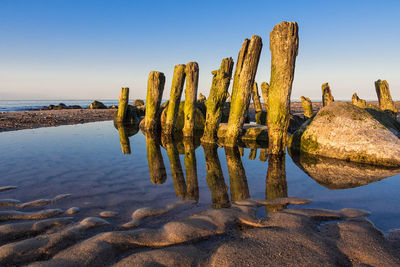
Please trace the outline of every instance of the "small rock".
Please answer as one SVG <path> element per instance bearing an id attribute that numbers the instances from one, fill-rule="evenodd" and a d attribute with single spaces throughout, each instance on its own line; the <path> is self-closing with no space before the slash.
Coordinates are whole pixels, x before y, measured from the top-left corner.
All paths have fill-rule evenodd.
<path id="1" fill-rule="evenodd" d="M 69 208 L 68 210 L 66 210 L 65 214 L 70 215 L 72 215 L 77 213 L 81 210 L 80 209 L 79 207 L 73 207 Z"/>
<path id="2" fill-rule="evenodd" d="M 118 212 L 110 211 L 103 211 L 102 213 L 101 211 L 99 215 L 102 217 L 108 218 L 110 217 L 114 217 L 118 215 Z"/>

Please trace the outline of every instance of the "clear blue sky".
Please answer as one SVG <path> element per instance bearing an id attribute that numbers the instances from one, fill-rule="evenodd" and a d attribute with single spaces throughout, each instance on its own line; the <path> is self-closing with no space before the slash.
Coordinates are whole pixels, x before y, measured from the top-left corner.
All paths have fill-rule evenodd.
<path id="1" fill-rule="evenodd" d="M 296 21 L 299 25 L 300 40 L 292 96 L 295 100 L 304 95 L 316 100 L 321 99 L 321 83 L 329 82 L 335 99 L 349 99 L 355 91 L 363 99 L 376 99 L 374 81 L 379 78 L 388 80 L 393 98 L 400 100 L 400 1 L 232 1 L 153 1 L 25 0 L 0 0 L 0 99 L 117 99 L 122 86 L 130 86 L 130 99 L 145 98 L 148 73 L 153 70 L 164 72 L 167 79 L 163 99 L 169 98 L 170 86 L 174 65 L 194 61 L 199 62 L 200 72 L 199 91 L 207 96 L 211 83 L 211 71 L 218 68 L 222 58 L 232 56 L 235 62 L 243 40 L 254 34 L 261 36 L 264 44 L 256 78 L 256 82 L 269 81 L 270 67 L 269 33 L 276 24 L 282 21 Z"/>

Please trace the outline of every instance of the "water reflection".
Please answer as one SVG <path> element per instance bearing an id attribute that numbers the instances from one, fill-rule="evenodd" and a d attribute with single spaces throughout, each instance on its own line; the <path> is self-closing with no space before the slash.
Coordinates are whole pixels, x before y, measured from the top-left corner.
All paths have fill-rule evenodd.
<path id="1" fill-rule="evenodd" d="M 194 200 L 197 202 L 199 199 L 199 192 L 197 172 L 197 165 L 195 151 L 195 142 L 194 138 L 184 138 L 183 141 L 185 153 L 184 162 L 186 173 L 187 190 L 187 194 L 186 198 L 190 200 Z"/>
<path id="2" fill-rule="evenodd" d="M 265 199 L 267 200 L 271 200 L 288 196 L 287 189 L 286 173 L 285 164 L 285 155 L 269 155 L 267 174 L 266 180 Z M 272 205 L 270 206 L 266 206 L 266 210 L 267 212 L 280 210 L 285 209 L 287 205 Z"/>
<path id="3" fill-rule="evenodd" d="M 228 170 L 229 174 L 230 187 L 231 201 L 243 200 L 249 198 L 250 196 L 247 180 L 244 168 L 241 160 L 240 153 L 238 147 L 225 147 L 225 152 Z"/>
<path id="4" fill-rule="evenodd" d="M 330 189 L 342 189 L 358 187 L 369 184 L 400 173 L 400 169 L 388 168 L 340 160 L 320 157 L 303 154 L 295 156 L 291 155 L 294 162 L 299 167 L 307 174 L 318 183 L 323 186 Z"/>
<path id="5" fill-rule="evenodd" d="M 160 147 L 161 143 L 160 141 L 160 137 L 149 133 L 144 133 L 146 140 L 147 159 L 148 161 L 150 179 L 153 184 L 163 184 L 166 180 L 167 176 L 165 167 Z"/>
<path id="6" fill-rule="evenodd" d="M 121 149 L 123 154 L 131 154 L 131 149 L 130 144 L 129 137 L 135 135 L 138 131 L 139 129 L 138 124 L 123 124 L 114 122 L 114 127 L 118 130 L 120 139 Z"/>

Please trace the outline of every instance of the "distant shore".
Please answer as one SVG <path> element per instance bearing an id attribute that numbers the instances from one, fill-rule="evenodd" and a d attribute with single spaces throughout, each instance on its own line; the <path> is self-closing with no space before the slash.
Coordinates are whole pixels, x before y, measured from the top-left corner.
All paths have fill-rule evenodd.
<path id="1" fill-rule="evenodd" d="M 46 127 L 50 127 L 64 125 L 69 125 L 100 121 L 113 120 L 113 115 L 116 109 L 63 109 L 61 110 L 40 110 L 24 111 L 0 112 L 0 132 Z M 301 102 L 291 102 L 291 113 L 294 114 L 299 115 L 303 114 L 303 111 Z M 322 106 L 322 102 L 313 102 L 313 106 L 314 112 L 318 111 Z M 250 104 L 249 111 L 250 117 L 254 117 L 254 109 L 253 104 Z M 400 109 L 400 101 L 395 101 L 396 108 Z M 377 101 L 369 101 L 370 104 L 378 105 Z M 264 108 L 265 110 L 265 106 L 263 103 Z"/>

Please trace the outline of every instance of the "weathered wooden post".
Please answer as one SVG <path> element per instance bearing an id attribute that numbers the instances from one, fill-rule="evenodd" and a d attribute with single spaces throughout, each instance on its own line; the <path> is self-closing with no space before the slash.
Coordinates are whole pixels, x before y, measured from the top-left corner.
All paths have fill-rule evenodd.
<path id="1" fill-rule="evenodd" d="M 197 168 L 195 150 L 194 140 L 191 138 L 184 138 L 183 141 L 185 151 L 184 162 L 186 173 L 186 180 L 187 190 L 186 199 L 199 201 L 199 192 L 197 172 Z"/>
<path id="2" fill-rule="evenodd" d="M 165 82 L 165 78 L 164 74 L 160 72 L 152 71 L 149 75 L 147 87 L 146 107 L 145 116 L 141 124 L 141 128 L 147 131 L 157 131 L 160 127 L 160 123 L 159 119 L 160 115 L 160 105 L 164 88 Z"/>
<path id="3" fill-rule="evenodd" d="M 271 78 L 268 96 L 267 123 L 268 127 L 269 147 L 269 154 L 285 154 L 287 130 L 289 125 L 290 115 L 290 99 L 294 74 L 296 57 L 298 52 L 298 26 L 296 22 L 282 22 L 275 26 L 270 33 L 271 67 Z"/>
<path id="4" fill-rule="evenodd" d="M 397 114 L 399 112 L 398 111 L 393 102 L 389 88 L 388 82 L 385 80 L 379 80 L 375 81 L 375 87 L 378 98 L 379 104 L 379 108 L 384 111 L 387 110 L 391 111 Z"/>
<path id="5" fill-rule="evenodd" d="M 249 189 L 245 172 L 241 159 L 239 151 L 237 146 L 235 147 L 224 147 L 229 175 L 230 187 L 231 201 L 234 201 L 246 199 L 250 197 Z"/>
<path id="6" fill-rule="evenodd" d="M 260 100 L 260 95 L 259 95 L 257 82 L 254 82 L 253 88 L 252 95 L 255 111 L 256 113 L 261 112 L 262 112 L 262 106 Z"/>
<path id="7" fill-rule="evenodd" d="M 145 132 L 146 144 L 147 153 L 147 157 L 149 169 L 149 173 L 152 184 L 163 184 L 166 180 L 167 176 L 163 159 L 161 152 L 160 145 L 160 141 L 159 136 L 149 133 Z"/>
<path id="8" fill-rule="evenodd" d="M 262 82 L 261 85 L 261 91 L 264 102 L 266 109 L 267 111 L 268 109 L 268 101 L 269 87 L 270 87 L 268 83 L 266 82 Z"/>
<path id="9" fill-rule="evenodd" d="M 195 120 L 195 112 L 196 106 L 195 106 L 197 98 L 198 83 L 199 75 L 199 68 L 198 63 L 194 62 L 189 62 L 186 66 L 185 72 L 187 77 L 186 82 L 185 96 L 184 113 L 184 126 L 182 130 L 184 136 L 194 136 Z"/>
<path id="10" fill-rule="evenodd" d="M 219 70 L 212 72 L 213 78 L 209 96 L 206 102 L 207 111 L 206 112 L 206 119 L 203 136 L 202 135 L 201 141 L 205 143 L 215 143 L 217 138 L 217 133 L 219 124 L 221 120 L 222 112 L 228 93 L 227 93 L 232 75 L 233 65 L 234 64 L 232 58 L 224 58 L 221 64 Z"/>
<path id="11" fill-rule="evenodd" d="M 310 98 L 302 96 L 301 97 L 301 101 L 303 109 L 304 117 L 307 119 L 312 117 L 313 116 L 313 112 L 312 103 L 310 99 Z"/>
<path id="12" fill-rule="evenodd" d="M 249 156 L 249 160 L 255 160 L 255 159 L 257 155 L 257 148 L 252 148 L 250 151 Z"/>
<path id="13" fill-rule="evenodd" d="M 162 129 L 163 134 L 171 134 L 174 130 L 176 120 L 184 84 L 186 74 L 185 73 L 185 64 L 179 64 L 174 67 L 174 71 L 172 83 L 171 88 L 169 103 L 166 112 L 166 118 L 164 123 Z"/>
<path id="14" fill-rule="evenodd" d="M 127 87 L 121 89 L 121 93 L 120 93 L 118 109 L 117 114 L 117 122 L 121 123 L 125 121 L 127 110 L 129 98 L 129 88 Z"/>
<path id="15" fill-rule="evenodd" d="M 260 151 L 259 160 L 263 162 L 267 161 L 268 157 L 268 149 L 266 148 L 262 148 Z"/>
<path id="16" fill-rule="evenodd" d="M 167 153 L 169 160 L 171 172 L 171 174 L 173 181 L 175 192 L 177 197 L 184 199 L 186 195 L 186 184 L 182 169 L 181 162 L 180 163 L 179 153 L 175 143 L 173 141 L 171 136 L 162 136 L 164 145 L 167 151 Z"/>
<path id="17" fill-rule="evenodd" d="M 358 93 L 354 93 L 352 96 L 352 104 L 361 108 L 366 108 L 367 105 L 365 100 L 359 98 L 357 94 Z"/>
<path id="18" fill-rule="evenodd" d="M 252 89 L 254 85 L 254 81 L 257 70 L 259 60 L 262 47 L 262 38 L 256 35 L 252 35 L 251 40 L 245 39 L 238 56 L 238 58 L 234 78 L 231 101 L 231 107 L 228 122 L 228 128 L 226 132 L 224 144 L 232 147 L 237 146 L 238 140 L 241 133 L 245 118 L 249 107 Z"/>
<path id="19" fill-rule="evenodd" d="M 285 155 L 270 155 L 269 157 L 266 181 L 266 185 L 265 196 L 266 200 L 271 200 L 279 198 L 287 197 L 288 195 L 287 190 L 287 186 L 285 164 Z M 286 205 L 269 205 L 265 207 L 267 212 L 276 211 L 286 208 Z"/>
<path id="20" fill-rule="evenodd" d="M 322 97 L 323 107 L 327 106 L 328 105 L 333 102 L 334 102 L 334 98 L 331 92 L 331 91 L 330 87 L 328 83 L 323 83 L 321 87 L 322 89 Z"/>

